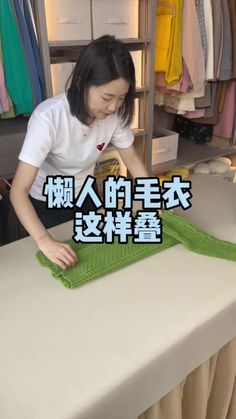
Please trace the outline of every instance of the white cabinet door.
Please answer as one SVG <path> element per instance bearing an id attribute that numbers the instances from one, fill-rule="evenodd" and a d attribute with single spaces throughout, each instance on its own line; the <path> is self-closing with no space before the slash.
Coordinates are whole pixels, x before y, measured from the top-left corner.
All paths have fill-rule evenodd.
<path id="1" fill-rule="evenodd" d="M 91 40 L 91 23 L 90 2 L 87 0 L 45 0 L 45 8 L 47 25 L 48 37 L 49 41 L 57 41 L 80 40 Z"/>
<path id="2" fill-rule="evenodd" d="M 138 20 L 139 12 L 139 0 L 92 0 L 92 10 L 93 32 L 93 37 L 96 38 L 102 35 L 107 34 L 113 35 L 119 38 L 138 38 L 138 30 L 139 24 Z"/>

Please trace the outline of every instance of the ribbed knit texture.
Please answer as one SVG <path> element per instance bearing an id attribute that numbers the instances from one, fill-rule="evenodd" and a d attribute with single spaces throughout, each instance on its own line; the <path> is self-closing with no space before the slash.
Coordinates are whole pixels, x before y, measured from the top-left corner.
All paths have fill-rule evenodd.
<path id="1" fill-rule="evenodd" d="M 186 219 L 169 212 L 164 212 L 162 218 L 164 230 L 163 235 L 163 242 L 160 244 L 143 244 L 133 243 L 131 238 L 127 244 L 119 244 L 117 240 L 112 244 L 92 244 L 76 243 L 72 240 L 67 241 L 78 254 L 78 264 L 74 267 L 65 271 L 51 262 L 39 250 L 37 257 L 41 265 L 48 267 L 51 271 L 53 276 L 61 281 L 67 288 L 73 288 L 93 279 L 100 277 L 124 267 L 179 243 L 183 245 L 190 250 L 204 255 L 221 258 L 233 261 L 236 261 L 236 244 L 216 239 L 212 236 L 203 232 L 195 225 Z"/>

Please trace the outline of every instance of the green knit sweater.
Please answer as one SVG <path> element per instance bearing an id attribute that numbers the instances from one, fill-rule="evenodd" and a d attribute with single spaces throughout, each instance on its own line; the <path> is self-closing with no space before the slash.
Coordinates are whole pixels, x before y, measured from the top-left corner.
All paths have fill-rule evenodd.
<path id="1" fill-rule="evenodd" d="M 72 240 L 67 241 L 75 251 L 79 253 L 79 261 L 76 266 L 65 271 L 51 262 L 44 256 L 42 252 L 37 252 L 37 257 L 41 265 L 48 267 L 51 271 L 53 276 L 61 281 L 67 288 L 74 288 L 90 280 L 100 277 L 117 270 L 151 255 L 161 251 L 179 243 L 183 244 L 188 249 L 207 256 L 222 258 L 232 261 L 236 261 L 236 244 L 216 239 L 212 236 L 203 232 L 195 225 L 186 219 L 169 212 L 164 212 L 162 218 L 164 230 L 163 235 L 163 242 L 160 244 L 136 244 L 132 242 L 132 236 L 127 244 L 119 244 L 117 240 L 112 244 L 85 244 L 81 243 L 77 244 Z"/>

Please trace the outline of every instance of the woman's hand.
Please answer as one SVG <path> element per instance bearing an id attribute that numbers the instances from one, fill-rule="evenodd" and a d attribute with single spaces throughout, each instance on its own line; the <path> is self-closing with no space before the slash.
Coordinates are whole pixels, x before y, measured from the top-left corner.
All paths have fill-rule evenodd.
<path id="1" fill-rule="evenodd" d="M 76 265 L 77 261 L 77 256 L 75 252 L 69 245 L 62 242 L 57 241 L 52 238 L 47 231 L 37 242 L 39 248 L 49 260 L 58 265 L 64 270 L 72 267 Z"/>

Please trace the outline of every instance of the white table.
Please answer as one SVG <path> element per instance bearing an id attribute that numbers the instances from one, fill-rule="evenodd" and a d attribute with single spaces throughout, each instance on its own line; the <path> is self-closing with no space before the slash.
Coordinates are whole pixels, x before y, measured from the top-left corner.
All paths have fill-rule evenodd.
<path id="1" fill-rule="evenodd" d="M 134 419 L 173 388 L 196 367 L 205 361 L 236 335 L 236 263 L 203 256 L 190 252 L 181 245 L 175 246 L 114 273 L 73 290 L 69 290 L 51 276 L 50 272 L 39 265 L 35 257 L 36 247 L 31 239 L 27 238 L 0 248 L 0 419 Z M 202 175 L 193 179 L 193 208 L 183 214 L 219 238 L 236 242 L 236 186 L 211 176 Z M 72 222 L 53 229 L 54 236 L 61 240 L 72 236 Z"/>

